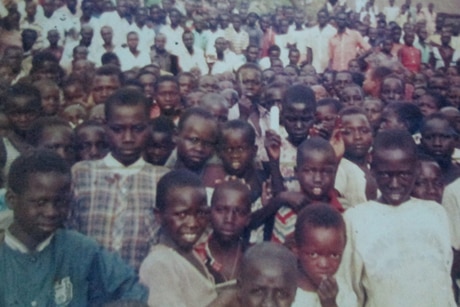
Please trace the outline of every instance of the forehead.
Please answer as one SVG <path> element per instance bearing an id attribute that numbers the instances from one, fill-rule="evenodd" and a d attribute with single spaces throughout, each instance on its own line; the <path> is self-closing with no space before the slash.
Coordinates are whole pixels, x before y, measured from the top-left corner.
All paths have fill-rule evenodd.
<path id="1" fill-rule="evenodd" d="M 103 136 L 105 133 L 105 131 L 103 127 L 95 126 L 87 126 L 83 127 L 78 130 L 77 131 L 76 135 L 80 137 L 83 136 L 91 135 L 98 136 Z"/>
<path id="2" fill-rule="evenodd" d="M 36 172 L 27 174 L 25 180 L 24 190 L 23 194 L 39 191 L 44 193 L 49 192 L 44 189 L 50 189 L 51 182 L 53 186 L 53 191 L 61 193 L 63 188 L 70 190 L 70 174 L 65 174 L 53 171 L 51 172 Z M 60 178 L 57 180 L 55 179 Z"/>
<path id="3" fill-rule="evenodd" d="M 200 116 L 196 115 L 191 115 L 184 123 L 183 128 L 181 132 L 187 132 L 192 130 L 196 132 L 197 133 L 207 134 L 211 134 L 215 135 L 216 134 L 216 130 L 211 128 L 218 125 L 214 121 L 210 119 L 206 119 Z"/>
<path id="4" fill-rule="evenodd" d="M 335 165 L 337 164 L 337 160 L 334 152 L 332 148 L 329 150 L 323 149 L 319 149 L 310 148 L 302 150 L 299 153 L 302 159 L 301 158 L 302 165 L 308 165 L 312 163 L 318 164 L 329 165 Z"/>
<path id="5" fill-rule="evenodd" d="M 420 177 L 422 176 L 426 176 L 441 177 L 441 170 L 439 166 L 436 162 L 432 161 L 421 161 L 421 170 Z"/>
<path id="6" fill-rule="evenodd" d="M 393 168 L 404 169 L 415 167 L 416 154 L 400 148 L 387 148 L 385 149 L 375 150 L 371 153 L 373 158 L 372 167 L 375 169 L 389 169 Z"/>
<path id="7" fill-rule="evenodd" d="M 148 120 L 148 116 L 145 111 L 145 106 L 139 103 L 134 105 L 120 105 L 114 104 L 110 106 L 110 111 L 108 115 L 107 121 L 115 121 L 122 120 L 130 118 L 135 118 L 139 120 L 146 121 Z"/>
<path id="8" fill-rule="evenodd" d="M 242 79 L 260 79 L 262 76 L 261 72 L 259 70 L 251 68 L 245 68 L 240 71 L 239 75 L 241 78 Z"/>
<path id="9" fill-rule="evenodd" d="M 426 120 L 425 128 L 423 132 L 423 133 L 430 132 L 450 132 L 451 128 L 448 120 L 447 119 L 433 118 L 427 121 Z"/>
<path id="10" fill-rule="evenodd" d="M 341 225 L 327 227 L 312 225 L 305 225 L 302 229 L 302 243 L 307 243 L 302 247 L 313 247 L 312 245 L 324 247 L 331 249 L 338 249 L 343 250 L 345 243 L 345 228 Z"/>
<path id="11" fill-rule="evenodd" d="M 398 79 L 394 78 L 388 78 L 384 80 L 382 85 L 383 87 L 392 88 L 402 88 L 402 81 Z"/>
<path id="12" fill-rule="evenodd" d="M 120 83 L 118 77 L 114 75 L 97 75 L 94 77 L 93 84 L 94 86 L 99 85 L 108 85 L 106 84 L 115 85 L 119 85 Z"/>
<path id="13" fill-rule="evenodd" d="M 268 286 L 284 288 L 291 287 L 295 286 L 295 281 L 291 280 L 288 275 L 287 269 L 279 262 L 271 261 L 266 258 L 260 258 L 259 261 L 252 261 L 248 266 L 244 275 L 246 275 L 243 279 L 243 286 L 249 287 L 254 286 Z"/>
<path id="14" fill-rule="evenodd" d="M 198 207 L 206 204 L 206 194 L 205 189 L 201 187 L 187 186 L 177 186 L 167 189 L 165 197 L 170 201 L 166 202 L 165 210 L 174 210 L 180 207 L 186 206 L 189 207 Z"/>
<path id="15" fill-rule="evenodd" d="M 173 87 L 176 90 L 178 90 L 178 84 L 173 81 L 167 80 L 169 81 L 160 82 L 162 83 L 158 84 L 158 91 L 167 90 L 171 90 Z"/>
<path id="16" fill-rule="evenodd" d="M 363 114 L 347 114 L 349 115 L 344 115 L 340 118 L 342 118 L 342 123 L 343 125 L 362 124 L 370 125 L 369 122 L 368 117 Z"/>

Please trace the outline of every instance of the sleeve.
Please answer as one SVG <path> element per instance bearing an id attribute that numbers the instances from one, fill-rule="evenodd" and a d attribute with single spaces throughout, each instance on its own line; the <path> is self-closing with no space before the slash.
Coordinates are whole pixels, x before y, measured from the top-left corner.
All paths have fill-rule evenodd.
<path id="1" fill-rule="evenodd" d="M 142 264 L 139 272 L 141 283 L 145 285 L 149 290 L 148 305 L 151 307 L 160 307 L 164 306 L 173 307 L 187 307 L 187 305 L 183 298 L 180 294 L 181 288 L 177 286 L 181 283 L 178 279 L 178 275 L 174 267 L 174 257 L 165 257 L 154 251 L 149 254 Z"/>
<path id="2" fill-rule="evenodd" d="M 364 306 L 366 297 L 365 289 L 362 284 L 362 279 L 364 272 L 364 263 L 359 253 L 356 249 L 355 242 L 355 231 L 353 228 L 352 220 L 349 215 L 355 210 L 352 208 L 347 211 L 344 216 L 346 222 L 347 242 L 343 255 L 339 270 L 337 274 L 344 282 L 344 288 L 352 289 L 356 297 L 358 303 L 357 306 Z"/>
<path id="3" fill-rule="evenodd" d="M 449 224 L 451 239 L 451 244 L 454 249 L 459 250 L 460 248 L 460 223 L 457 222 L 460 221 L 460 201 L 459 196 L 456 190 L 460 183 L 459 179 L 451 184 L 447 186 L 445 190 L 443 195 L 442 204 L 447 213 Z"/>
<path id="4" fill-rule="evenodd" d="M 94 305 L 99 307 L 101 302 L 109 302 L 119 300 L 133 300 L 147 302 L 148 292 L 146 288 L 138 282 L 139 280 L 134 270 L 122 260 L 118 254 L 112 253 L 99 246 L 94 255 L 89 277 L 89 301 Z"/>

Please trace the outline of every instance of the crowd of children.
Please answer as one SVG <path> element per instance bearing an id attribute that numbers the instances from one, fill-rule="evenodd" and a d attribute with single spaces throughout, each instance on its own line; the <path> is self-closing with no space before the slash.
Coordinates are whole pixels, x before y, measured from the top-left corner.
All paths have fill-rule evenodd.
<path id="1" fill-rule="evenodd" d="M 460 26 L 434 11 L 434 5 L 389 2 L 383 9 L 373 1 L 349 3 L 337 0 L 316 1 L 182 0 L 12 0 L 0 2 L 0 272 L 4 279 L 0 286 L 0 306 L 148 306 L 197 307 L 298 306 L 339 307 L 458 306 L 460 282 L 460 97 Z"/>

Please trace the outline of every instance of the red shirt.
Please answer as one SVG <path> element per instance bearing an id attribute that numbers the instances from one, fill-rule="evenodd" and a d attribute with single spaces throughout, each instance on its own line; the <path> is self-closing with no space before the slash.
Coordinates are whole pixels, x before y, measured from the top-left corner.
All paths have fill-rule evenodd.
<path id="1" fill-rule="evenodd" d="M 420 71 L 421 67 L 421 51 L 415 47 L 411 46 L 403 45 L 398 52 L 398 57 L 403 66 L 409 70 L 410 71 L 416 73 Z"/>

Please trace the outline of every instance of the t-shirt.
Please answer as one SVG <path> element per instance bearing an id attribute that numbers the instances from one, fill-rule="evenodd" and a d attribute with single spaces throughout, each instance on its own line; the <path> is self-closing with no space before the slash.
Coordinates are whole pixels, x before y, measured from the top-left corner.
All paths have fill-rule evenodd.
<path id="1" fill-rule="evenodd" d="M 426 307 L 441 306 L 446 307 L 455 305 L 451 284 L 450 271 L 452 263 L 452 253 L 447 216 L 443 207 L 434 202 L 412 198 L 398 206 L 387 205 L 374 201 L 370 201 L 349 209 L 344 213 L 347 231 L 347 243 L 341 265 L 341 272 L 346 280 L 351 280 L 353 289 L 357 296 L 360 306 L 371 307 L 405 307 L 409 306 Z"/>

